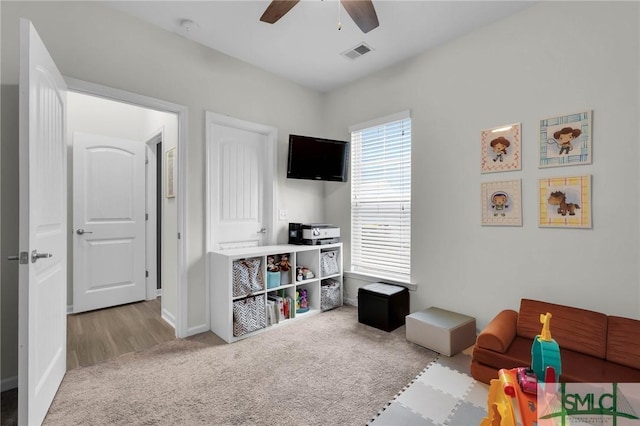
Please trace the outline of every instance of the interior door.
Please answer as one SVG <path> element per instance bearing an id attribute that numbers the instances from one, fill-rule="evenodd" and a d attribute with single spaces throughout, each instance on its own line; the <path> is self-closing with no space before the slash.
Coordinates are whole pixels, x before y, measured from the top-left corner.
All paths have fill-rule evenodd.
<path id="1" fill-rule="evenodd" d="M 273 163 L 270 142 L 269 128 L 238 120 L 221 117 L 208 113 L 209 174 L 210 200 L 210 234 L 211 250 L 218 250 L 265 245 L 273 242 L 271 215 L 273 207 Z"/>
<path id="2" fill-rule="evenodd" d="M 74 133 L 73 139 L 73 305 L 75 313 L 144 300 L 146 296 L 145 263 L 145 146 L 144 142 L 83 133 Z"/>
<path id="3" fill-rule="evenodd" d="M 66 372 L 66 351 L 67 233 L 66 148 L 65 133 L 66 111 L 66 85 L 54 62 L 30 21 L 22 19 L 20 23 L 20 36 L 19 127 L 20 131 L 19 164 L 19 243 L 20 247 L 19 284 L 19 351 L 18 406 L 19 424 L 41 424 Z"/>

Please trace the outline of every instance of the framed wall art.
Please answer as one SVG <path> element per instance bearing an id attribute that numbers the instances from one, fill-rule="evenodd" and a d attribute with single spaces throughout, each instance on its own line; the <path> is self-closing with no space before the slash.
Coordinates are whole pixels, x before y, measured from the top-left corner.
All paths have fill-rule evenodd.
<path id="1" fill-rule="evenodd" d="M 507 171 L 521 170 L 521 124 L 517 123 L 485 130 L 481 131 L 481 173 L 487 173 Z"/>
<path id="2" fill-rule="evenodd" d="M 577 113 L 540 120 L 539 168 L 588 164 L 592 164 L 591 115 L 591 110 Z"/>
<path id="3" fill-rule="evenodd" d="M 592 228 L 591 175 L 548 178 L 539 180 L 539 227 Z"/>
<path id="4" fill-rule="evenodd" d="M 515 180 L 496 182 L 481 183 L 482 210 L 482 226 L 522 226 L 521 191 L 521 179 Z"/>
<path id="5" fill-rule="evenodd" d="M 166 151 L 165 156 L 165 198 L 175 198 L 175 167 L 176 161 L 175 154 L 176 150 L 175 147 Z"/>

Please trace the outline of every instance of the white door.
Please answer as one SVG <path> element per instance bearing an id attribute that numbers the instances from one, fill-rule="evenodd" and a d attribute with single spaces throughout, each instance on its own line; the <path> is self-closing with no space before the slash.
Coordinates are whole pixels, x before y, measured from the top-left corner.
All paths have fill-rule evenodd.
<path id="1" fill-rule="evenodd" d="M 75 313 L 143 300 L 146 296 L 145 259 L 145 144 L 141 142 L 83 133 L 73 133 L 73 144 L 73 305 Z"/>
<path id="2" fill-rule="evenodd" d="M 209 172 L 208 181 L 209 192 L 210 250 L 217 250 L 266 245 L 276 241 L 273 232 L 272 215 L 274 203 L 274 179 L 273 172 L 275 160 L 275 129 L 207 112 L 207 123 L 208 163 Z"/>
<path id="3" fill-rule="evenodd" d="M 19 236 L 20 254 L 19 277 L 19 361 L 18 422 L 25 425 L 41 424 L 64 376 L 66 369 L 67 224 L 66 157 L 65 125 L 66 117 L 66 85 L 42 41 L 30 21 L 22 19 L 20 23 L 20 72 L 19 107 L 20 111 L 19 186 Z"/>

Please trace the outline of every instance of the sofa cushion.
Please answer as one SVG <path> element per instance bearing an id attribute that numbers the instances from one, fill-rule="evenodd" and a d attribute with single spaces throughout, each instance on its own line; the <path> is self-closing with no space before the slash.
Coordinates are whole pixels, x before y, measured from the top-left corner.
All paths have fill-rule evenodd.
<path id="1" fill-rule="evenodd" d="M 640 381 L 640 370 L 609 361 L 572 351 L 561 349 L 562 369 L 561 382 L 568 382 L 597 383 L 618 383 L 631 382 L 635 383 Z"/>
<path id="2" fill-rule="evenodd" d="M 473 359 L 480 363 L 497 369 L 504 368 L 508 369 L 518 367 L 531 365 L 531 350 L 532 340 L 516 336 L 505 353 L 496 352 L 489 349 L 483 348 L 476 345 L 473 351 Z"/>
<path id="3" fill-rule="evenodd" d="M 566 349 L 561 348 L 560 351 L 562 373 L 559 381 L 566 382 L 600 383 L 606 382 L 605 375 L 605 370 L 606 360 L 581 353 Z"/>
<path id="4" fill-rule="evenodd" d="M 501 353 L 504 353 L 510 345 L 516 334 L 516 325 L 518 314 L 512 310 L 504 310 L 497 315 L 477 337 L 476 345 L 488 349 Z"/>
<path id="5" fill-rule="evenodd" d="M 479 363 L 476 359 L 472 359 L 469 367 L 471 375 L 474 379 L 489 385 L 492 379 L 498 379 L 498 369 Z"/>
<path id="6" fill-rule="evenodd" d="M 604 382 L 609 383 L 640 383 L 640 370 L 626 366 L 616 363 L 608 361 L 605 365 L 604 374 Z"/>
<path id="7" fill-rule="evenodd" d="M 632 319 L 614 316 L 608 316 L 608 333 L 606 359 L 624 366 L 640 369 L 640 321 Z"/>
<path id="8" fill-rule="evenodd" d="M 539 334 L 542 328 L 540 321 L 540 315 L 548 312 L 552 314 L 550 326 L 552 337 L 562 349 L 572 350 L 604 359 L 606 355 L 607 335 L 607 315 L 584 309 L 527 299 L 522 299 L 520 307 L 517 325 L 517 335 L 526 338 L 531 342 L 534 337 Z"/>
<path id="9" fill-rule="evenodd" d="M 640 370 L 570 350 L 561 349 L 562 371 L 560 382 L 597 383 L 640 383 Z M 524 338 L 516 337 L 513 344 L 505 354 L 500 354 L 481 348 L 475 347 L 473 352 L 472 369 L 473 377 L 486 383 L 492 378 L 497 378 L 497 371 L 501 368 L 513 368 L 530 365 L 530 343 Z"/>

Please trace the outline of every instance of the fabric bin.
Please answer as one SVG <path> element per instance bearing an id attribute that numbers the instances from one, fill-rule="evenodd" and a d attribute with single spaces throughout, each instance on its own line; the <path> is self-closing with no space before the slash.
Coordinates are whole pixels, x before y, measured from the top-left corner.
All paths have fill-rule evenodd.
<path id="1" fill-rule="evenodd" d="M 242 259 L 233 262 L 233 297 L 238 297 L 247 295 L 264 289 L 264 285 L 262 269 L 262 263 L 260 258 L 251 258 L 249 259 Z"/>
<path id="2" fill-rule="evenodd" d="M 326 311 L 338 307 L 342 305 L 341 290 L 341 286 L 340 282 L 334 279 L 324 279 L 321 284 L 321 311 Z"/>
<path id="3" fill-rule="evenodd" d="M 321 268 L 321 276 L 323 277 L 339 273 L 340 269 L 338 262 L 339 262 L 339 255 L 337 250 L 330 250 L 321 252 L 321 260 L 320 264 Z"/>
<path id="4" fill-rule="evenodd" d="M 233 302 L 233 336 L 239 336 L 266 327 L 266 316 L 265 299 L 263 295 L 261 296 L 250 297 Z"/>

